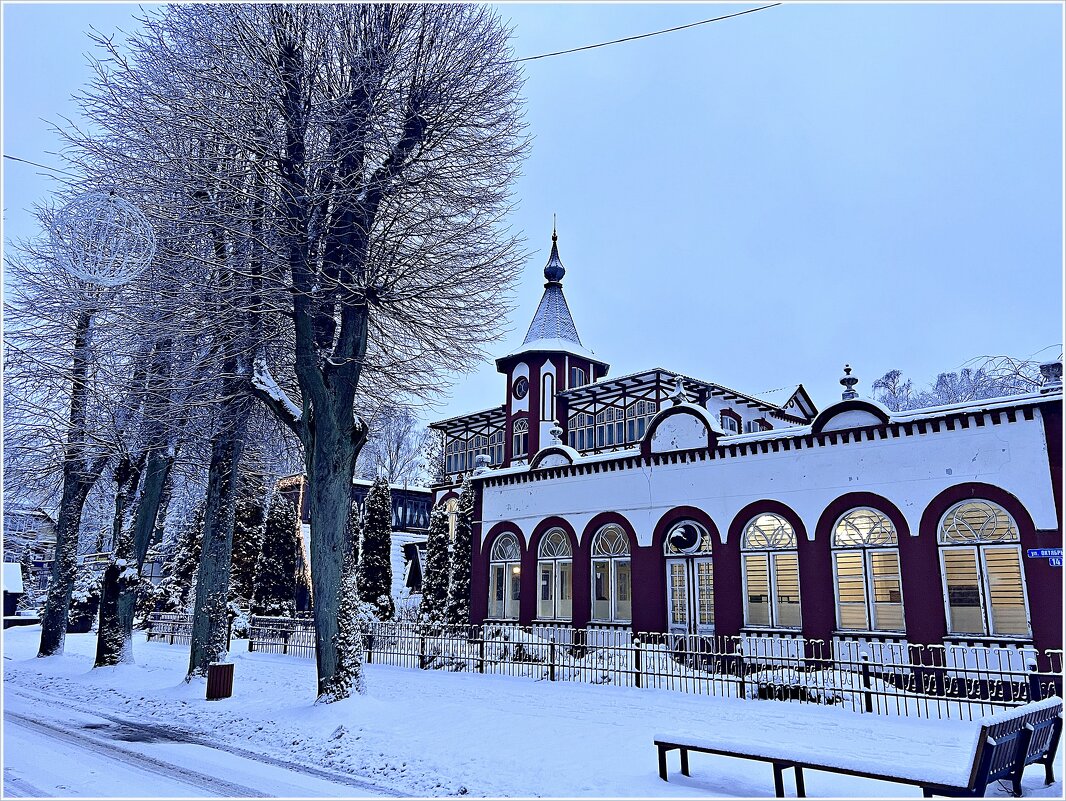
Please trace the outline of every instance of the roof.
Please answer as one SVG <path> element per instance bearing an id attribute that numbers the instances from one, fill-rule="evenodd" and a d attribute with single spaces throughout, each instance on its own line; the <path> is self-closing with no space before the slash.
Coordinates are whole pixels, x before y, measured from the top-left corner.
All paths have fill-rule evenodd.
<path id="1" fill-rule="evenodd" d="M 502 426 L 506 416 L 504 404 L 499 406 L 484 410 L 457 415 L 446 419 L 429 423 L 427 427 L 436 430 L 446 431 L 463 428 L 478 423 L 491 423 L 496 422 Z"/>
<path id="2" fill-rule="evenodd" d="M 23 593 L 24 591 L 22 572 L 20 563 L 14 562 L 3 562 L 2 587 L 3 592 L 14 593 Z"/>
<path id="3" fill-rule="evenodd" d="M 802 417 L 784 409 L 778 404 L 761 397 L 739 392 L 723 385 L 698 379 L 676 371 L 670 371 L 660 367 L 656 367 L 583 385 L 558 393 L 571 398 L 577 398 L 584 394 L 593 395 L 624 386 L 627 382 L 638 384 L 652 379 L 657 374 L 667 378 L 679 376 L 690 386 L 686 388 L 691 390 L 692 386 L 708 388 L 713 395 L 720 395 L 728 399 L 734 399 L 767 412 L 772 412 L 802 421 Z M 797 391 L 803 388 L 799 385 L 785 398 L 785 402 Z"/>
<path id="4" fill-rule="evenodd" d="M 565 273 L 558 251 L 557 236 L 553 230 L 551 255 L 543 271 L 546 279 L 544 292 L 526 334 L 521 347 L 503 358 L 534 351 L 564 352 L 595 360 L 594 353 L 583 345 L 564 295 L 561 281 Z"/>

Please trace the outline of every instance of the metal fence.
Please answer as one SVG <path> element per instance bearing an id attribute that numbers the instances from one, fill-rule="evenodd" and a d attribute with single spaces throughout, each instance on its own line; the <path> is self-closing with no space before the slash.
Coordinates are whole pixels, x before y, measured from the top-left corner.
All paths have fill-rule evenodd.
<path id="1" fill-rule="evenodd" d="M 191 642 L 192 620 L 192 615 L 181 613 L 153 613 L 148 616 L 146 624 L 147 641 L 157 640 L 175 644 L 187 645 Z"/>
<path id="2" fill-rule="evenodd" d="M 1032 646 L 1006 647 L 822 641 L 761 635 L 709 636 L 640 633 L 618 628 L 587 628 L 497 623 L 463 626 L 390 621 L 373 623 L 364 634 L 364 661 L 414 669 L 460 671 L 561 681 L 661 689 L 716 696 L 832 705 L 863 713 L 969 720 L 1063 692 L 1063 650 L 1036 651 Z M 308 618 L 251 617 L 248 650 L 313 658 L 315 653 L 313 621 Z M 148 638 L 188 643 L 191 616 L 153 614 Z"/>

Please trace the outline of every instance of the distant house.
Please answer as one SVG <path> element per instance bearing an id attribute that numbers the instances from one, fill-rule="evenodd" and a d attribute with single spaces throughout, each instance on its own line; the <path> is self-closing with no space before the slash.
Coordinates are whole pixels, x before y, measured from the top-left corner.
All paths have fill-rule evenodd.
<path id="1" fill-rule="evenodd" d="M 54 558 L 56 538 L 56 520 L 40 507 L 32 507 L 15 504 L 5 504 L 3 515 L 4 548 L 3 561 L 7 563 L 26 561 L 31 569 L 25 579 L 36 588 L 43 589 L 47 587 Z"/>
<path id="2" fill-rule="evenodd" d="M 395 484 L 390 486 L 392 505 L 392 525 L 393 529 L 391 562 L 393 570 L 393 596 L 400 599 L 421 593 L 422 566 L 428 529 L 432 492 L 427 488 L 418 486 Z M 306 478 L 299 474 L 280 478 L 276 488 L 299 510 L 301 539 L 304 569 L 309 563 L 310 508 Z M 361 512 L 367 494 L 373 482 L 358 479 L 353 480 L 351 498 L 353 506 Z M 297 596 L 297 606 L 302 611 L 309 608 L 306 592 Z"/>
<path id="3" fill-rule="evenodd" d="M 24 588 L 21 564 L 15 562 L 4 562 L 2 576 L 3 612 L 4 618 L 16 616 L 18 604 L 24 594 Z"/>

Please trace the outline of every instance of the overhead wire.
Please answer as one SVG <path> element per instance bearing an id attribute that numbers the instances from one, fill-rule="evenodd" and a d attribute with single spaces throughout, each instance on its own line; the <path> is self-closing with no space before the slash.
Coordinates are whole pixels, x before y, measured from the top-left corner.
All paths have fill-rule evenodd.
<path id="1" fill-rule="evenodd" d="M 669 28 L 625 37 L 613 40 L 557 51 L 515 59 L 509 63 L 520 63 L 595 49 L 642 39 L 674 32 L 725 20 L 769 9 L 781 5 L 781 1 L 765 5 Z M 73 173 L 14 156 L 4 153 L 4 158 L 23 163 L 53 172 L 77 178 L 78 176 Z"/>
<path id="2" fill-rule="evenodd" d="M 770 4 L 733 13 L 656 31 L 644 33 L 604 42 L 542 54 L 515 59 L 510 63 L 519 63 L 598 48 L 628 42 L 708 24 L 757 12 L 782 5 L 781 1 Z"/>

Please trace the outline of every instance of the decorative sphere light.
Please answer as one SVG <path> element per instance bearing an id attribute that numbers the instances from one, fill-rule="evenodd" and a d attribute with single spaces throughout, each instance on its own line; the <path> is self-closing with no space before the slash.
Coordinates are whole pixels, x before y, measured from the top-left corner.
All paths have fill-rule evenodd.
<path id="1" fill-rule="evenodd" d="M 130 203 L 113 193 L 91 192 L 75 198 L 56 213 L 50 234 L 53 252 L 58 261 L 71 275 L 88 282 L 113 287 L 129 282 L 143 272 L 151 262 L 156 252 L 156 236 L 146 216 Z"/>

